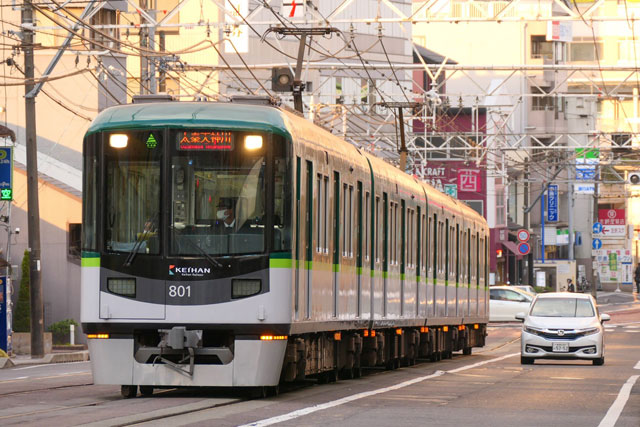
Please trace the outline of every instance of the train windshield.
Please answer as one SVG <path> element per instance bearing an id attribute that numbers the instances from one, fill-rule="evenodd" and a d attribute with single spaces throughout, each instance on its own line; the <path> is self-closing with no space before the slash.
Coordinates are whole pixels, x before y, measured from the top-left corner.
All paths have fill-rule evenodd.
<path id="1" fill-rule="evenodd" d="M 265 251 L 266 229 L 270 222 L 277 242 L 281 242 L 283 198 L 276 195 L 276 200 L 271 196 L 273 189 L 268 183 L 268 177 L 274 175 L 273 167 L 268 166 L 272 155 L 267 148 L 266 135 L 213 130 L 209 129 L 196 131 L 176 131 L 171 133 L 172 147 L 170 174 L 171 189 L 170 256 L 227 255 L 261 253 Z M 282 162 L 274 148 L 271 152 L 276 154 L 276 166 Z M 277 181 L 282 182 L 281 176 Z"/>
<path id="2" fill-rule="evenodd" d="M 161 186 L 160 182 L 162 153 L 162 130 L 106 134 L 105 145 L 106 185 L 105 239 L 106 249 L 113 252 L 140 253 L 158 254 L 160 249 L 159 240 L 159 221 Z"/>
<path id="3" fill-rule="evenodd" d="M 199 257 L 252 254 L 260 254 L 270 251 L 289 251 L 291 246 L 291 214 L 290 163 L 284 138 L 264 133 L 208 130 L 191 131 L 159 129 L 114 132 L 88 137 L 86 144 L 85 177 L 86 199 L 84 205 L 84 248 L 96 248 L 96 210 L 103 210 L 104 249 L 108 252 L 129 254 L 124 264 L 130 264 L 138 254 Z M 104 150 L 104 165 L 97 165 L 100 139 Z M 104 173 L 104 193 L 100 192 L 99 177 Z"/>

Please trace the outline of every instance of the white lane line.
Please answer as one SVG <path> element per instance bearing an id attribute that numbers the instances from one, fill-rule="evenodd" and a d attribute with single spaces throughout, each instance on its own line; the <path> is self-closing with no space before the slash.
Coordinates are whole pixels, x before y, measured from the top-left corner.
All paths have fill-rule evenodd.
<path id="1" fill-rule="evenodd" d="M 622 412 L 627 401 L 629 399 L 630 393 L 635 383 L 640 376 L 640 375 L 635 375 L 630 377 L 622 387 L 616 399 L 613 403 L 600 423 L 598 427 L 614 427 L 619 417 Z"/>
<path id="2" fill-rule="evenodd" d="M 49 366 L 54 366 L 51 364 L 38 364 L 36 365 L 32 365 L 24 367 L 18 368 L 13 368 L 10 370 L 15 371 L 24 370 L 38 368 L 45 368 Z M 65 362 L 64 364 L 65 366 L 70 365 L 84 363 L 90 363 L 86 361 L 82 361 L 80 362 Z M 61 364 L 56 364 L 59 365 Z"/>
<path id="3" fill-rule="evenodd" d="M 353 401 L 387 392 L 396 390 L 447 374 L 457 373 L 480 366 L 520 355 L 520 352 L 518 352 L 469 365 L 459 368 L 447 371 L 437 371 L 429 375 L 415 378 L 395 385 L 356 394 L 332 401 L 297 410 L 286 414 L 250 423 L 239 427 L 263 427 L 294 419 L 319 411 L 342 405 Z"/>
<path id="4" fill-rule="evenodd" d="M 640 361 L 635 365 L 634 369 L 636 369 L 640 370 Z"/>

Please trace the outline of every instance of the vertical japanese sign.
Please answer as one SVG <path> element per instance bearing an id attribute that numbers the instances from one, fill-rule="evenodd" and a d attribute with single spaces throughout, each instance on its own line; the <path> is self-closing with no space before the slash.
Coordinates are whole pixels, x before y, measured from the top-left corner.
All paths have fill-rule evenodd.
<path id="1" fill-rule="evenodd" d="M 558 208 L 558 185 L 549 185 L 547 192 L 547 221 L 552 222 L 558 222 L 559 213 Z"/>
<path id="2" fill-rule="evenodd" d="M 248 53 L 249 47 L 248 26 L 244 24 L 244 19 L 248 14 L 248 0 L 225 0 L 225 23 L 229 31 L 230 31 L 225 40 L 225 53 L 235 53 L 237 49 L 239 53 Z"/>
<path id="3" fill-rule="evenodd" d="M 0 200 L 7 201 L 13 200 L 12 184 L 13 170 L 13 164 L 12 147 L 0 147 Z"/>

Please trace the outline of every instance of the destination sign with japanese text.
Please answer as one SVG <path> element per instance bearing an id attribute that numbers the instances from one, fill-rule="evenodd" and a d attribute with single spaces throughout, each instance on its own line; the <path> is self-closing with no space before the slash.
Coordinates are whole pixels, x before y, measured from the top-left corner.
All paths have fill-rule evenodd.
<path id="1" fill-rule="evenodd" d="M 234 137 L 233 132 L 225 131 L 208 130 L 206 131 L 184 131 L 178 132 L 177 136 L 178 150 L 209 151 L 229 151 L 233 150 L 234 142 Z"/>

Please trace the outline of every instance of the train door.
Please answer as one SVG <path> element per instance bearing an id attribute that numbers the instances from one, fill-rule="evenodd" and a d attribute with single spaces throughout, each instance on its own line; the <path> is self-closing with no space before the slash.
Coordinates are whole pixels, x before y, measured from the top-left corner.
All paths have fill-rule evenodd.
<path id="1" fill-rule="evenodd" d="M 357 205 L 356 222 L 357 226 L 356 233 L 356 285 L 357 292 L 356 311 L 356 317 L 361 317 L 362 313 L 362 283 L 363 261 L 362 251 L 363 245 L 363 186 L 361 181 L 358 181 L 356 191 Z"/>
<path id="2" fill-rule="evenodd" d="M 383 301 L 383 317 L 387 316 L 388 305 L 387 301 L 388 295 L 388 286 L 389 254 L 389 244 L 388 240 L 389 232 L 389 206 L 387 193 L 383 191 L 383 215 L 382 238 L 382 267 L 383 289 L 383 293 L 382 297 Z"/>
<path id="3" fill-rule="evenodd" d="M 314 192 L 313 185 L 314 180 L 313 165 L 311 161 L 306 161 L 306 203 L 304 215 L 305 221 L 305 266 L 304 266 L 306 275 L 305 280 L 306 284 L 305 295 L 305 318 L 308 319 L 311 317 L 312 290 L 312 274 L 313 244 L 313 196 Z"/>
<path id="4" fill-rule="evenodd" d="M 333 285 L 332 289 L 333 295 L 333 317 L 338 317 L 338 311 L 339 280 L 340 262 L 340 212 L 341 208 L 340 203 L 340 176 L 339 172 L 334 171 L 333 176 L 334 192 L 333 232 L 333 236 L 332 279 Z"/>
<path id="5" fill-rule="evenodd" d="M 422 262 L 422 248 L 421 246 L 423 241 L 422 236 L 423 231 L 423 227 L 422 223 L 424 222 L 420 206 L 418 206 L 416 212 L 416 229 L 415 264 L 416 292 L 416 317 L 420 317 L 421 293 L 420 295 L 421 279 L 422 275 L 421 275 L 423 263 Z"/>
<path id="6" fill-rule="evenodd" d="M 460 234 L 459 225 L 460 224 L 456 223 L 455 230 L 455 253 L 454 257 L 455 267 L 455 282 L 456 298 L 455 307 L 456 317 L 461 316 L 461 309 L 460 304 L 462 293 L 460 287 L 460 257 L 461 253 L 460 248 L 461 241 L 460 240 Z"/>
<path id="7" fill-rule="evenodd" d="M 404 308 L 405 304 L 405 288 L 406 258 L 407 252 L 406 248 L 407 244 L 406 229 L 406 219 L 407 213 L 405 200 L 401 200 L 401 219 L 400 236 L 401 234 L 400 242 L 401 246 L 400 263 L 400 316 L 404 316 L 405 312 Z M 393 245 L 397 247 L 397 238 Z M 396 205 L 396 221 L 397 219 L 397 203 Z"/>
<path id="8" fill-rule="evenodd" d="M 294 263 L 293 267 L 294 271 L 294 312 L 295 320 L 299 320 L 300 312 L 300 262 L 300 258 L 301 250 L 300 246 L 301 240 L 300 236 L 301 230 L 300 226 L 301 218 L 301 170 L 301 159 L 298 155 L 296 158 L 296 184 L 295 209 L 294 252 Z"/>

